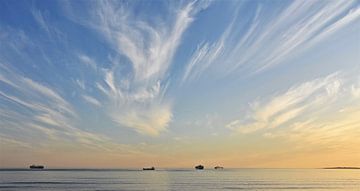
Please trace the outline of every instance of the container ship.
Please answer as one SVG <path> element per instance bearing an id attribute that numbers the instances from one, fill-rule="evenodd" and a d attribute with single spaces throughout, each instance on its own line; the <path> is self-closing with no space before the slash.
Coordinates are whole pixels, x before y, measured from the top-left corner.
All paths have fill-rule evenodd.
<path id="1" fill-rule="evenodd" d="M 147 167 L 149 168 L 145 167 L 144 166 L 143 170 L 155 170 L 155 167 Z"/>
<path id="2" fill-rule="evenodd" d="M 33 165 L 35 164 L 31 165 L 28 167 L 31 169 L 44 169 L 44 166 L 42 165 Z"/>
<path id="3" fill-rule="evenodd" d="M 195 166 L 195 169 L 199 170 L 203 170 L 204 168 L 204 166 L 202 165 L 199 165 Z"/>

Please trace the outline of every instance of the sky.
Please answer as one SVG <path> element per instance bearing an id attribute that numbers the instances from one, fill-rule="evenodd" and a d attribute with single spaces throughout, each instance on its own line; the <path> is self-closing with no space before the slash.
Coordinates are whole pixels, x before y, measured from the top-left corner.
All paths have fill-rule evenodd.
<path id="1" fill-rule="evenodd" d="M 195 165 L 254 168 L 306 168 L 334 166 L 360 166 L 360 4 L 357 0 L 337 1 L 333 0 L 295 1 L 286 0 L 190 1 L 51 1 L 0 0 L 0 168 L 25 167 L 31 164 L 42 164 L 51 168 L 86 168 L 141 168 L 145 166 L 191 168 Z"/>

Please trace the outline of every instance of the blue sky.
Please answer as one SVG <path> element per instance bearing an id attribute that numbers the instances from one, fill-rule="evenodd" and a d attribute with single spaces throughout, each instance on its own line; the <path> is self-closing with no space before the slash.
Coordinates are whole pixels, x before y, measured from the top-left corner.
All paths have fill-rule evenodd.
<path id="1" fill-rule="evenodd" d="M 219 161 L 230 166 L 282 166 L 270 159 L 276 156 L 283 156 L 283 166 L 311 166 L 322 165 L 309 162 L 297 163 L 314 151 L 322 151 L 320 157 L 333 154 L 340 149 L 345 153 L 333 162 L 346 161 L 353 165 L 360 156 L 349 157 L 350 149 L 342 149 L 349 145 L 357 144 L 354 135 L 359 135 L 360 87 L 360 1 L 317 1 L 51 1 L 0 1 L 0 110 L 1 166 L 22 166 L 30 161 L 44 163 L 53 166 L 91 166 L 80 161 L 88 157 L 99 166 L 134 166 L 143 164 L 140 159 L 164 166 L 185 166 L 199 160 L 209 164 Z M 64 155 L 62 160 L 55 160 L 54 155 Z M 175 162 L 178 157 L 186 157 L 187 160 Z M 210 155 L 216 149 L 218 158 Z"/>

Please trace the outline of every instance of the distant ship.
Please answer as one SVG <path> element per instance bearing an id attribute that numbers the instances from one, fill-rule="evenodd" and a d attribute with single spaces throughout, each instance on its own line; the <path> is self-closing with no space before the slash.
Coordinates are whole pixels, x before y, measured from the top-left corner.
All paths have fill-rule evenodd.
<path id="1" fill-rule="evenodd" d="M 44 166 L 42 165 L 33 165 L 35 164 L 31 165 L 28 167 L 31 169 L 44 169 Z"/>
<path id="2" fill-rule="evenodd" d="M 217 166 L 215 167 L 213 168 L 217 170 L 220 169 L 224 169 L 224 167 L 219 166 Z"/>
<path id="3" fill-rule="evenodd" d="M 153 167 L 145 168 L 144 166 L 143 170 L 155 170 L 155 167 Z"/>
<path id="4" fill-rule="evenodd" d="M 199 165 L 195 166 L 195 169 L 199 170 L 203 170 L 204 168 L 204 166 L 202 165 Z"/>

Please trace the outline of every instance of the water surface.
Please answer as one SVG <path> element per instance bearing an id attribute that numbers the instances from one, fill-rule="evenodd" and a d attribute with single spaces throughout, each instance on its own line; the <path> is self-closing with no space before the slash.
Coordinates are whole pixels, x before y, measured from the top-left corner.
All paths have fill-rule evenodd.
<path id="1" fill-rule="evenodd" d="M 156 191 L 167 190 L 187 190 L 191 191 L 212 190 L 360 190 L 360 170 L 309 169 L 238 169 L 208 170 L 178 169 L 180 170 L 169 169 L 150 171 L 113 169 L 109 170 L 79 169 L 75 170 L 67 169 L 37 170 L 39 171 L 28 170 L 2 169 L 0 172 L 0 190 L 5 190 L 12 191 L 17 190 L 37 191 L 50 190 L 54 191 L 67 190 L 81 191 L 96 190 L 100 191 L 125 190 L 152 190 Z"/>

